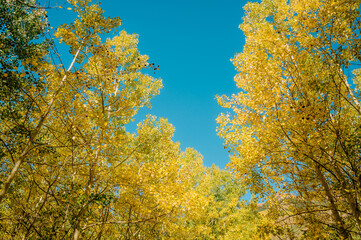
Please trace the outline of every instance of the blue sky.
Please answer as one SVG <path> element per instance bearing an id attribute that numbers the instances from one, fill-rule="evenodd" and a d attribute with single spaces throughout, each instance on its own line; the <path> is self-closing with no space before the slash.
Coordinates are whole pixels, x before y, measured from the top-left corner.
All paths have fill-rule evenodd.
<path id="1" fill-rule="evenodd" d="M 134 0 L 126 1 L 100 0 L 106 16 L 118 16 L 123 20 L 122 28 L 129 33 L 135 33 L 139 35 L 139 48 L 141 53 L 149 55 L 150 61 L 160 66 L 160 70 L 156 72 L 155 77 L 162 78 L 164 87 L 159 95 L 152 100 L 152 109 L 142 109 L 136 118 L 136 123 L 142 120 L 148 114 L 167 118 L 176 128 L 174 140 L 180 142 L 183 150 L 188 147 L 193 147 L 203 155 L 205 165 L 209 166 L 215 164 L 222 168 L 229 162 L 228 151 L 223 148 L 222 141 L 216 134 L 216 118 L 224 109 L 218 106 L 214 96 L 225 94 L 230 95 L 239 91 L 236 87 L 233 78 L 236 73 L 230 59 L 237 53 L 241 52 L 244 44 L 244 36 L 238 26 L 242 22 L 243 8 L 247 1 L 239 0 L 184 0 L 180 1 L 170 0 Z M 50 24 L 55 26 L 70 19 L 65 16 L 64 9 L 50 10 L 49 16 L 56 14 L 57 18 L 50 18 Z"/>

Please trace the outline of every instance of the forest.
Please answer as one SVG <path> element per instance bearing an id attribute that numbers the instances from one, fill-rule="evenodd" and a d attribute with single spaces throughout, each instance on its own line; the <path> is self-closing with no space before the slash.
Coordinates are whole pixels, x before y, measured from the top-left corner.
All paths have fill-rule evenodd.
<path id="1" fill-rule="evenodd" d="M 240 27 L 245 37 L 243 52 L 235 54 L 232 62 L 237 72 L 234 79 L 239 91 L 233 94 L 216 96 L 223 111 L 217 118 L 217 133 L 229 153 L 226 169 L 204 166 L 202 154 L 192 148 L 182 150 L 179 142 L 172 140 L 176 129 L 167 119 L 150 115 L 138 123 L 134 132 L 128 127 L 141 108 L 151 107 L 152 98 L 161 93 L 165 81 L 150 74 L 160 68 L 138 50 L 138 35 L 127 33 L 121 26 L 121 17 L 108 17 L 99 2 L 90 0 L 70 0 L 64 5 L 45 6 L 34 0 L 0 0 L 0 239 L 146 239 L 221 239 L 228 240 L 253 239 L 361 239 L 361 67 L 361 30 L 360 0 L 264 0 L 244 5 L 245 14 Z M 76 19 L 53 28 L 48 19 L 54 9 L 74 12 Z M 68 49 L 66 59 L 58 46 Z"/>

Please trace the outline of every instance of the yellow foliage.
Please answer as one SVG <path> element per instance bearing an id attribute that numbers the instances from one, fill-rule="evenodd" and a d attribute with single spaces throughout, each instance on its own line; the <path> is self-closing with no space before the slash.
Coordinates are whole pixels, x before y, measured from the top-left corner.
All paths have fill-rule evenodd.
<path id="1" fill-rule="evenodd" d="M 347 225 L 360 234 L 359 229 L 358 211 L 352 207 L 358 197 L 348 189 L 360 190 L 358 185 L 349 181 L 350 176 L 358 176 L 359 168 L 352 168 L 357 161 L 354 154 L 359 151 L 358 144 L 361 108 L 358 90 L 350 87 L 350 81 L 359 86 L 359 71 L 355 70 L 353 79 L 346 76 L 345 71 L 355 63 L 360 64 L 358 23 L 360 14 L 360 1 L 287 0 L 264 0 L 260 3 L 250 3 L 245 6 L 246 15 L 240 27 L 246 36 L 246 42 L 243 52 L 235 56 L 232 61 L 238 73 L 235 80 L 241 92 L 230 97 L 218 97 L 218 101 L 221 106 L 232 110 L 232 114 L 228 113 L 219 116 L 217 120 L 219 124 L 219 136 L 225 140 L 225 146 L 231 149 L 231 160 L 228 166 L 260 199 L 268 200 L 271 205 L 269 213 L 272 218 L 285 218 L 289 215 L 301 216 L 292 218 L 292 224 L 299 224 L 298 230 L 289 230 L 290 223 L 284 222 L 284 229 L 301 238 L 323 233 L 330 237 L 335 232 L 324 226 L 334 224 L 339 234 L 346 238 L 350 233 L 345 230 Z M 293 193 L 297 195 L 287 207 L 279 208 L 276 191 L 283 193 Z M 318 203 L 323 202 L 327 211 L 321 211 Z M 344 217 L 346 212 L 352 217 L 348 218 Z M 310 230 L 302 233 L 301 228 Z M 311 215 L 308 211 L 318 212 Z M 325 224 L 320 226 L 317 221 Z"/>

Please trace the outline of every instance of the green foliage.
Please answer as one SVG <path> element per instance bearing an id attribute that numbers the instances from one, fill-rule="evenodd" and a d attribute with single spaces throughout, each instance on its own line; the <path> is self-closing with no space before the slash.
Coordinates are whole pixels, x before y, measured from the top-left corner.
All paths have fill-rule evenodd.
<path id="1" fill-rule="evenodd" d="M 252 202 L 247 203 L 241 200 L 244 196 L 245 190 L 241 183 L 235 179 L 233 175 L 228 171 L 219 169 L 218 167 L 213 166 L 202 170 L 197 182 L 195 189 L 199 194 L 205 197 L 206 203 L 199 211 L 197 215 L 191 215 L 186 217 L 186 225 L 184 239 L 269 239 L 270 234 L 259 230 L 267 224 L 267 219 L 265 219 L 261 213 L 257 211 L 257 206 Z"/>
<path id="2" fill-rule="evenodd" d="M 47 21 L 45 11 L 41 9 L 32 1 L 23 1 L 1 0 L 0 3 L 0 106 L 0 121 L 2 124 L 0 127 L 0 156 L 3 160 L 1 164 L 2 169 L 7 168 L 10 163 L 3 159 L 4 155 L 9 154 L 14 154 L 30 135 L 29 126 L 31 119 L 32 112 L 39 110 L 36 105 L 33 98 L 28 94 L 34 88 L 40 90 L 43 86 L 43 81 L 39 79 L 37 69 L 38 63 L 42 61 L 48 47 L 47 41 L 44 40 L 47 26 Z"/>
<path id="3" fill-rule="evenodd" d="M 2 118 L 13 113 L 19 103 L 30 105 L 29 100 L 24 92 L 31 86 L 38 86 L 42 82 L 35 76 L 34 65 L 29 63 L 35 63 L 34 61 L 37 57 L 41 57 L 47 49 L 46 43 L 42 39 L 45 35 L 47 24 L 45 10 L 41 9 L 35 5 L 34 1 L 16 1 L 0 0 L 0 45 L 0 79 L 1 89 L 0 94 L 2 106 Z M 30 5 L 35 7 L 28 7 Z"/>

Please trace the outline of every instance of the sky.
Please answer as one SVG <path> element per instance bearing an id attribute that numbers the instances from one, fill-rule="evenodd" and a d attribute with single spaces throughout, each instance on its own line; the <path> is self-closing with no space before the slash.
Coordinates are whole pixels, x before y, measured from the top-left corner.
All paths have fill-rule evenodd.
<path id="1" fill-rule="evenodd" d="M 152 109 L 142 109 L 136 117 L 135 124 L 144 119 L 147 114 L 167 118 L 170 123 L 175 126 L 176 130 L 173 140 L 180 142 L 182 151 L 191 146 L 202 154 L 204 163 L 207 167 L 214 164 L 222 168 L 229 162 L 228 150 L 223 149 L 223 142 L 217 135 L 216 130 L 217 126 L 216 119 L 219 114 L 228 111 L 217 104 L 216 95 L 230 95 L 239 91 L 233 79 L 236 73 L 234 67 L 230 61 L 237 53 L 241 52 L 244 44 L 244 35 L 238 27 L 242 21 L 243 13 L 243 6 L 248 2 L 243 0 L 184 0 L 180 1 L 170 0 L 100 0 L 106 16 L 119 16 L 122 20 L 122 30 L 139 35 L 139 49 L 141 54 L 145 54 L 151 57 L 149 61 L 161 67 L 153 76 L 162 79 L 164 86 L 159 95 L 151 100 Z M 50 22 L 52 26 L 71 20 L 63 8 L 49 11 Z M 59 5 L 64 3 L 59 1 Z"/>

